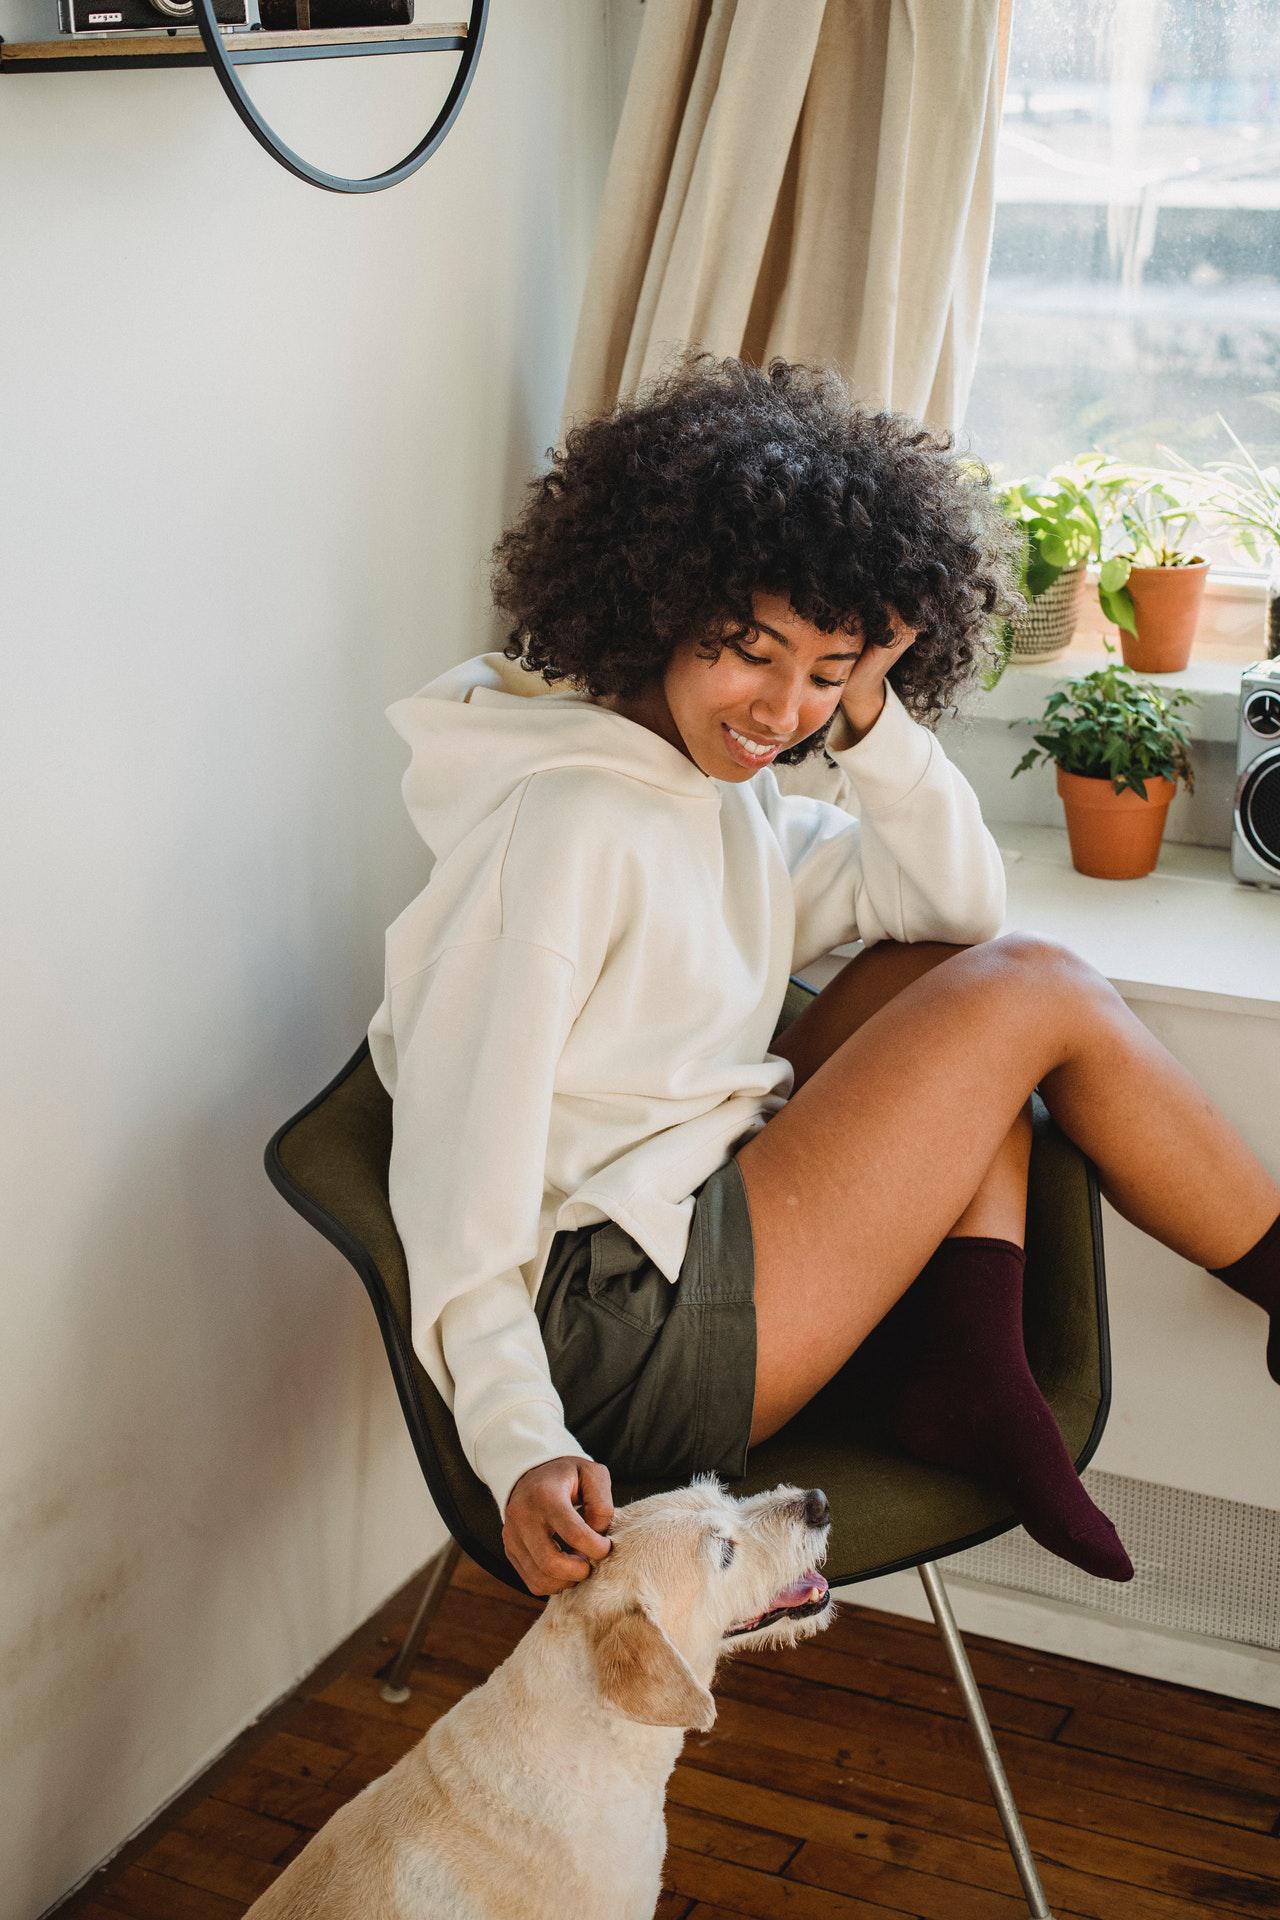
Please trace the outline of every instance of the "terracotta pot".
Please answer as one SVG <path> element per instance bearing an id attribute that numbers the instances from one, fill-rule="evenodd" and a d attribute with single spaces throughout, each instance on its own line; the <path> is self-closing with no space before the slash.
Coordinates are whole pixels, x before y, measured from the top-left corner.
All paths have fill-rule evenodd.
<path id="1" fill-rule="evenodd" d="M 1110 779 L 1071 774 L 1057 768 L 1057 788 L 1064 805 L 1073 867 L 1084 875 L 1110 879 L 1138 878 L 1151 872 L 1156 865 L 1170 802 L 1176 791 L 1176 782 L 1156 776 L 1145 781 L 1145 799 L 1127 789 L 1117 794 Z"/>
<path id="2" fill-rule="evenodd" d="M 1209 562 L 1191 565 L 1170 567 L 1134 566 L 1126 583 L 1133 599 L 1137 635 L 1120 629 L 1121 654 L 1126 664 L 1141 673 L 1168 673 L 1187 666 L 1202 602 Z"/>

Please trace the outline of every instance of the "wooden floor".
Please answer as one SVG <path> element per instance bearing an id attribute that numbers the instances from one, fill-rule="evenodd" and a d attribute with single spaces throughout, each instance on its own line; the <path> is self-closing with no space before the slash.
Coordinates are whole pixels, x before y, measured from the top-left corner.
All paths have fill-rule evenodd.
<path id="1" fill-rule="evenodd" d="M 907 1914 L 937 1920 L 1001 1920 L 1027 1914 L 935 1629 L 850 1606 L 824 1635 L 788 1654 L 740 1655 L 720 1668 L 716 1728 L 688 1737 L 668 1794 L 669 1848 L 658 1919 L 886 1920 Z M 973 1637 L 969 1650 L 1055 1914 L 1102 1920 L 1221 1920 L 1226 1916 L 1280 1916 L 1280 1713 Z M 443 1712 L 503 1660 L 540 1608 L 462 1560 L 404 1707 L 385 1705 L 370 1678 L 410 1618 L 418 1587 L 412 1583 L 59 1911 L 87 1920 L 235 1920 L 344 1800 L 388 1767 Z"/>

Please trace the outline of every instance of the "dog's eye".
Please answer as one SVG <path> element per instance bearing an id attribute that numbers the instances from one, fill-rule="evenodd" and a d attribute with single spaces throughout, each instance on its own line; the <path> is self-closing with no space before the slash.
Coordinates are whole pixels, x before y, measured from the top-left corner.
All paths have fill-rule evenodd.
<path id="1" fill-rule="evenodd" d="M 732 1562 L 736 1549 L 736 1544 L 732 1539 L 722 1538 L 721 1543 L 721 1567 L 725 1570 Z"/>

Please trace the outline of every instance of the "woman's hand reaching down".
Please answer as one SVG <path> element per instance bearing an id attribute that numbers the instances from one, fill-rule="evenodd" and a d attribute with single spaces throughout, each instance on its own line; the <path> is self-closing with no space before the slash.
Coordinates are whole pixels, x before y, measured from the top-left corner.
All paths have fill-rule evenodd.
<path id="1" fill-rule="evenodd" d="M 552 1595 L 588 1577 L 593 1565 L 607 1556 L 613 1544 L 605 1532 L 613 1517 L 610 1472 L 604 1465 L 575 1455 L 545 1461 L 522 1475 L 513 1488 L 507 1502 L 502 1533 L 503 1550 L 531 1593 L 542 1596 Z"/>

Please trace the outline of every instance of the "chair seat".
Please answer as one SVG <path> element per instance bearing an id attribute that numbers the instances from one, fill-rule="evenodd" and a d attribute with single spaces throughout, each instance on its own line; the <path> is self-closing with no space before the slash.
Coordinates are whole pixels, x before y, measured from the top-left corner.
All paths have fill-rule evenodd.
<path id="1" fill-rule="evenodd" d="M 469 1467 L 448 1409 L 411 1349 L 408 1272 L 387 1196 L 392 1104 L 373 1067 L 366 1039 L 330 1084 L 274 1135 L 265 1152 L 266 1171 L 281 1194 L 343 1253 L 359 1274 L 375 1307 L 409 1431 L 432 1497 L 449 1532 L 480 1565 L 520 1591 L 524 1588 L 502 1549 L 500 1519 L 490 1492 Z M 832 1585 L 845 1584 L 962 1550 L 1010 1529 L 1017 1521 L 998 1491 L 960 1475 L 920 1465 L 887 1447 L 858 1401 L 856 1355 L 786 1427 L 750 1452 L 747 1475 L 729 1488 L 740 1495 L 784 1482 L 824 1488 L 833 1514 L 825 1574 Z M 1094 1171 L 1035 1098 L 1028 1220 L 1025 1331 L 1029 1360 L 1079 1468 L 1097 1449 L 1109 1404 L 1109 1365 L 1099 1195 Z M 676 1483 L 613 1480 L 616 1504 Z"/>

